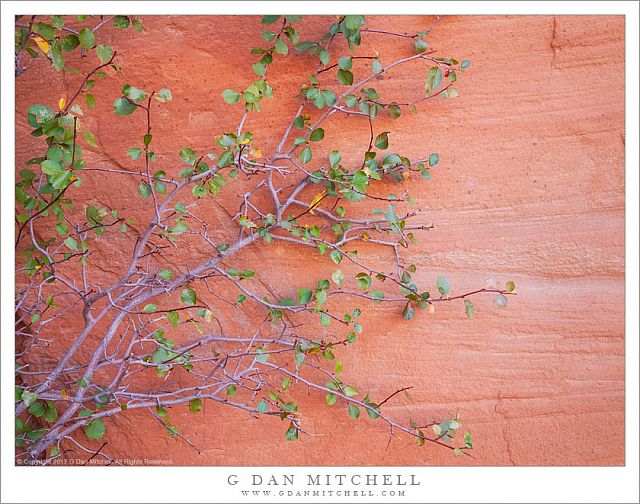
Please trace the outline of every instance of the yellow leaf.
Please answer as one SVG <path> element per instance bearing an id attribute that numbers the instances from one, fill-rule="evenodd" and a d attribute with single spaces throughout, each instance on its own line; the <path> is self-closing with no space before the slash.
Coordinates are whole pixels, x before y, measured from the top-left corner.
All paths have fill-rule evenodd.
<path id="1" fill-rule="evenodd" d="M 67 392 L 66 389 L 62 389 L 61 392 L 61 396 L 66 399 L 70 398 L 69 397 Z"/>
<path id="2" fill-rule="evenodd" d="M 313 208 L 318 205 L 319 202 L 323 199 L 325 195 L 325 191 L 322 192 L 317 194 L 312 200 L 309 206 L 309 210 L 311 210 L 312 215 L 313 213 Z"/>
<path id="3" fill-rule="evenodd" d="M 60 111 L 64 110 L 65 107 L 67 102 L 65 98 L 63 97 L 64 98 L 60 98 L 58 102 L 58 106 Z"/>
<path id="4" fill-rule="evenodd" d="M 241 140 L 241 145 L 245 145 L 249 144 L 251 140 L 247 138 L 242 141 Z"/>
<path id="5" fill-rule="evenodd" d="M 433 303 L 428 303 L 428 312 L 432 314 L 436 312 L 435 307 Z"/>
<path id="6" fill-rule="evenodd" d="M 251 150 L 254 157 L 258 158 L 258 159 L 263 157 L 262 153 L 260 149 Z"/>
<path id="7" fill-rule="evenodd" d="M 37 45 L 43 53 L 48 54 L 50 50 L 50 47 L 48 42 L 41 37 L 40 36 L 36 36 L 35 35 L 34 40 Z"/>

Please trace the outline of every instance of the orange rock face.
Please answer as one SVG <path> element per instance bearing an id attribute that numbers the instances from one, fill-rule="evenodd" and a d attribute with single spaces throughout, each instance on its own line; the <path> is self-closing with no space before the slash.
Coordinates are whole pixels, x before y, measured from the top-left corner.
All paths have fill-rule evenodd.
<path id="1" fill-rule="evenodd" d="M 390 434 L 386 425 L 364 417 L 351 421 L 344 406 L 326 407 L 323 395 L 296 388 L 306 429 L 317 436 L 302 436 L 298 444 L 284 441 L 286 426 L 277 419 L 255 419 L 244 412 L 208 402 L 200 415 L 174 407 L 171 419 L 199 450 L 168 436 L 146 410 L 121 414 L 107 420 L 107 453 L 113 458 L 166 459 L 181 465 L 620 465 L 624 463 L 624 23 L 623 17 L 446 17 L 430 35 L 429 44 L 445 56 L 470 59 L 473 66 L 458 81 L 459 98 L 428 101 L 395 121 L 381 117 L 375 128 L 390 131 L 391 147 L 415 159 L 437 151 L 441 159 L 430 180 L 407 183 L 422 213 L 419 222 L 436 226 L 405 252 L 408 264 L 417 264 L 416 283 L 432 286 L 438 274 L 448 274 L 456 294 L 484 286 L 490 281 L 515 281 L 518 293 L 504 310 L 492 305 L 490 296 L 477 299 L 475 320 L 466 320 L 460 303 L 440 304 L 434 315 L 421 310 L 410 322 L 403 321 L 397 306 L 381 305 L 367 309 L 364 335 L 352 346 L 340 351 L 347 380 L 381 398 L 406 385 L 414 388 L 384 406 L 395 421 L 427 421 L 459 411 L 464 429 L 474 433 L 474 461 L 431 446 L 419 447 L 406 435 Z M 242 109 L 224 104 L 220 93 L 227 88 L 244 88 L 251 78 L 249 50 L 258 44 L 259 17 L 157 17 L 144 17 L 145 33 L 107 29 L 99 37 L 114 48 L 126 76 L 106 79 L 96 87 L 97 108 L 86 112 L 84 126 L 95 134 L 99 147 L 87 147 L 88 165 L 132 169 L 126 150 L 144 135 L 142 116 L 114 117 L 111 104 L 126 82 L 144 89 L 170 88 L 175 99 L 158 109 L 153 133 L 159 165 L 175 176 L 181 147 L 207 148 L 217 135 L 236 127 Z M 229 267 L 253 267 L 278 295 L 290 295 L 302 283 L 328 277 L 335 268 L 326 258 L 276 243 L 244 251 Z M 268 72 L 276 92 L 260 114 L 250 115 L 246 125 L 264 152 L 272 150 L 295 110 L 297 90 L 315 64 L 308 56 L 277 58 Z M 30 137 L 25 111 L 31 103 L 55 104 L 78 88 L 79 76 L 54 73 L 41 58 L 16 80 L 17 169 L 40 152 L 40 140 Z M 149 217 L 137 202 L 138 179 L 92 173 L 74 194 L 81 202 L 113 208 L 141 220 Z M 355 159 L 368 143 L 368 122 L 355 117 L 330 120 L 323 143 Z M 423 96 L 424 67 L 416 65 L 395 69 L 375 84 L 399 102 Z M 102 242 L 93 262 L 94 280 L 111 281 L 131 254 L 132 240 L 121 238 Z M 384 61 L 412 53 L 411 41 L 368 33 L 362 51 L 377 49 Z M 368 17 L 368 27 L 414 33 L 430 27 L 433 17 Z M 236 210 L 242 190 L 234 187 L 204 209 L 217 219 Z M 66 322 L 50 348 L 35 358 L 44 363 L 67 346 L 80 319 Z M 220 307 L 238 330 L 250 330 L 265 314 L 256 309 L 244 314 Z M 304 39 L 313 39 L 331 19 L 307 17 L 300 27 Z M 200 248 L 188 246 L 172 258 L 178 266 L 202 255 Z M 392 259 L 385 251 L 368 247 L 361 250 L 380 265 Z M 89 69 L 93 63 L 78 60 L 76 66 Z"/>

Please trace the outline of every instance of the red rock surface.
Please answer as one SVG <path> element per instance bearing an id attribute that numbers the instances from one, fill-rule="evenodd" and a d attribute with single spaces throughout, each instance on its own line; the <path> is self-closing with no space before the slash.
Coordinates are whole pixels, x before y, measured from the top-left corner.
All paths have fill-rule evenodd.
<path id="1" fill-rule="evenodd" d="M 415 199 L 424 212 L 423 221 L 437 226 L 417 246 L 407 250 L 409 261 L 419 266 L 418 281 L 432 286 L 438 274 L 448 274 L 457 293 L 484 286 L 488 280 L 513 281 L 519 286 L 506 311 L 492 306 L 490 298 L 478 299 L 476 320 L 466 320 L 461 305 L 440 306 L 433 316 L 423 311 L 406 323 L 392 306 L 382 306 L 365 318 L 366 335 L 344 353 L 346 378 L 380 398 L 407 384 L 414 387 L 409 396 L 392 401 L 385 409 L 395 420 L 427 419 L 459 410 L 465 427 L 474 432 L 476 461 L 455 458 L 447 451 L 427 446 L 420 449 L 406 435 L 390 441 L 385 425 L 364 418 L 352 422 L 343 407 L 328 409 L 321 396 L 297 389 L 306 428 L 318 435 L 294 443 L 284 441 L 285 426 L 278 420 L 253 420 L 246 413 L 208 403 L 200 416 L 175 407 L 171 419 L 201 450 L 200 455 L 179 439 L 170 439 L 146 412 L 127 412 L 108 421 L 107 453 L 113 457 L 167 459 L 179 465 L 620 465 L 624 463 L 624 25 L 623 17 L 446 17 L 430 37 L 430 44 L 444 54 L 472 60 L 472 68 L 459 82 L 459 99 L 431 101 L 390 124 L 392 147 L 415 157 L 438 151 L 442 160 L 429 183 L 416 182 Z M 250 77 L 249 49 L 256 44 L 259 18 L 144 17 L 145 32 L 105 31 L 101 39 L 114 47 L 126 76 L 96 86 L 97 107 L 85 118 L 85 126 L 96 134 L 99 146 L 88 155 L 95 165 L 130 166 L 126 153 L 133 136 L 143 136 L 141 116 L 123 120 L 111 114 L 111 104 L 126 81 L 144 89 L 169 87 L 175 100 L 160 109 L 154 133 L 161 165 L 176 166 L 176 154 L 183 146 L 210 146 L 214 136 L 237 125 L 240 108 L 225 106 L 220 95 L 223 88 L 244 86 Z M 77 86 L 77 77 L 44 71 L 44 61 L 34 61 L 32 68 L 17 79 L 17 160 L 20 168 L 39 141 L 30 137 L 24 116 L 29 104 L 41 102 L 53 105 Z M 290 117 L 300 73 L 309 71 L 309 59 L 298 56 L 274 64 L 270 74 L 277 93 L 262 115 L 249 117 L 248 125 L 266 152 Z M 245 252 L 237 264 L 272 273 L 283 292 L 333 271 L 331 263 L 275 243 L 268 254 L 257 248 Z M 77 193 L 81 198 L 120 210 L 135 198 L 138 181 L 93 174 Z M 367 126 L 356 118 L 326 126 L 325 144 L 348 151 L 354 143 L 367 141 Z M 423 73 L 405 67 L 380 84 L 402 101 L 421 94 Z M 102 243 L 98 277 L 108 281 L 129 253 L 128 242 Z M 393 26 L 400 31 L 421 31 L 433 23 L 430 17 L 371 17 L 369 27 Z M 366 45 L 389 57 L 410 53 L 405 40 L 373 36 Z M 301 29 L 309 38 L 324 26 L 328 18 L 306 19 Z M 73 332 L 66 325 L 50 354 L 60 350 Z M 233 192 L 220 201 L 236 206 Z M 373 257 L 382 262 L 386 256 L 372 248 Z M 181 257 L 196 256 L 200 251 L 187 249 Z M 258 320 L 257 311 L 239 324 Z"/>

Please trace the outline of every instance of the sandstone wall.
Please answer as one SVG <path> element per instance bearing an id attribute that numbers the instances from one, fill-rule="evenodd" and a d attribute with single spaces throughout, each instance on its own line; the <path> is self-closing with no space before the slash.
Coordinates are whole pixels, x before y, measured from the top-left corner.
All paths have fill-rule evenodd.
<path id="1" fill-rule="evenodd" d="M 519 290 L 505 311 L 492 307 L 489 297 L 478 301 L 476 320 L 466 320 L 460 305 L 441 306 L 433 316 L 421 311 L 411 322 L 404 322 L 394 307 L 382 306 L 365 319 L 366 335 L 344 354 L 346 377 L 380 397 L 403 385 L 414 385 L 410 395 L 391 402 L 386 409 L 395 419 L 424 418 L 459 410 L 465 427 L 474 432 L 476 461 L 457 459 L 443 449 L 416 446 L 406 435 L 389 443 L 387 428 L 366 418 L 353 422 L 343 408 L 328 409 L 318 394 L 307 400 L 301 387 L 298 394 L 307 428 L 319 435 L 294 444 L 284 441 L 285 426 L 278 420 L 253 420 L 245 413 L 209 403 L 200 416 L 175 408 L 171 419 L 201 450 L 200 455 L 180 440 L 169 438 L 148 414 L 131 412 L 109 421 L 108 452 L 112 457 L 171 458 L 174 464 L 247 465 L 432 465 L 444 464 L 521 465 L 619 465 L 624 463 L 624 23 L 623 17 L 446 17 L 430 37 L 430 45 L 445 54 L 472 60 L 472 68 L 459 82 L 460 98 L 430 102 L 390 124 L 392 147 L 413 156 L 439 151 L 442 160 L 429 183 L 418 182 L 414 197 L 424 212 L 423 222 L 436 224 L 418 246 L 407 250 L 409 260 L 419 266 L 418 281 L 432 285 L 437 275 L 447 273 L 457 292 L 485 285 L 488 280 L 515 281 Z M 105 31 L 100 37 L 116 49 L 126 76 L 96 86 L 97 108 L 84 120 L 100 144 L 87 155 L 96 164 L 129 166 L 126 149 L 131 146 L 131 128 L 142 132 L 141 118 L 117 119 L 110 108 L 125 81 L 145 89 L 169 87 L 175 99 L 160 109 L 154 135 L 161 163 L 174 163 L 181 147 L 212 145 L 213 136 L 237 125 L 240 108 L 224 106 L 219 92 L 246 82 L 250 74 L 249 49 L 256 44 L 260 18 L 145 17 L 145 32 Z M 277 92 L 261 116 L 252 116 L 246 124 L 267 151 L 290 116 L 300 72 L 309 68 L 309 61 L 299 56 L 273 65 L 270 75 Z M 24 112 L 31 103 L 55 104 L 63 91 L 75 89 L 78 77 L 40 71 L 42 60 L 17 79 L 17 165 L 34 156 Z M 287 288 L 302 278 L 316 279 L 333 269 L 326 260 L 299 253 L 285 255 L 286 248 L 274 243 L 269 254 L 256 248 L 243 255 L 243 265 L 272 272 Z M 85 200 L 124 209 L 135 196 L 138 181 L 93 174 L 79 192 Z M 325 142 L 345 151 L 368 138 L 368 126 L 355 119 L 328 126 Z M 403 101 L 421 94 L 423 71 L 399 70 L 387 88 Z M 432 23 L 431 17 L 371 17 L 369 27 L 395 26 L 399 31 L 421 31 Z M 107 280 L 129 251 L 124 243 L 103 246 L 102 276 Z M 404 40 L 374 36 L 368 46 L 390 55 L 409 54 Z M 307 19 L 300 30 L 310 35 L 319 33 L 327 18 Z M 236 205 L 233 193 L 221 202 Z M 65 346 L 65 334 L 55 344 Z"/>

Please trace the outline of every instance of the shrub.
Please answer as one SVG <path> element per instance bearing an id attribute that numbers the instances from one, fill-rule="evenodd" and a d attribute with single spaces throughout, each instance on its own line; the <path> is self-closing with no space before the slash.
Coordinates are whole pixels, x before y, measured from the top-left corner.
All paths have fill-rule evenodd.
<path id="1" fill-rule="evenodd" d="M 386 125 L 430 100 L 456 97 L 455 81 L 470 65 L 468 61 L 439 56 L 425 41 L 430 30 L 413 34 L 367 28 L 364 16 L 338 16 L 319 40 L 300 38 L 300 16 L 263 16 L 260 47 L 251 50 L 253 75 L 240 77 L 222 93 L 221 106 L 242 107 L 242 119 L 233 131 L 220 131 L 212 147 L 184 146 L 171 163 L 157 161 L 163 140 L 152 133 L 158 109 L 174 97 L 167 88 L 143 89 L 127 83 L 113 102 L 115 118 L 131 140 L 131 168 L 88 165 L 81 145 L 97 146 L 94 134 L 82 126 L 85 111 L 90 115 L 96 100 L 91 90 L 111 73 L 122 74 L 116 50 L 97 41 L 99 29 L 143 29 L 141 19 L 130 17 L 19 18 L 16 27 L 16 76 L 25 73 L 26 54 L 47 58 L 54 70 L 79 74 L 76 93 L 53 104 L 32 104 L 25 115 L 34 136 L 42 139 L 42 149 L 20 169 L 16 185 L 17 263 L 16 326 L 25 346 L 17 356 L 16 421 L 18 456 L 50 460 L 63 455 L 65 443 L 72 441 L 91 454 L 78 440 L 103 438 L 111 416 L 143 407 L 160 421 L 169 435 L 187 440 L 171 420 L 171 410 L 182 405 L 197 415 L 207 400 L 285 421 L 284 438 L 296 442 L 306 429 L 290 390 L 300 385 L 331 407 L 342 406 L 353 421 L 365 415 L 413 436 L 417 444 L 434 443 L 463 456 L 473 447 L 470 433 L 460 434 L 459 416 L 404 423 L 387 415 L 383 405 L 411 387 L 402 387 L 386 397 L 376 397 L 343 378 L 343 363 L 335 357 L 343 347 L 355 344 L 364 329 L 359 319 L 364 309 L 386 303 L 398 305 L 398 316 L 410 321 L 419 310 L 433 311 L 439 302 L 459 302 L 470 319 L 474 317 L 473 295 L 492 292 L 497 306 L 505 306 L 514 284 L 452 295 L 449 279 L 440 275 L 433 290 L 415 283 L 416 268 L 400 254 L 430 227 L 420 222 L 407 187 L 428 181 L 441 158 L 434 152 L 415 160 L 391 149 L 394 133 L 375 126 L 381 117 Z M 246 117 L 266 111 L 274 90 L 267 75 L 274 59 L 302 58 L 316 70 L 302 76 L 295 109 L 273 152 L 263 154 L 245 125 Z M 283 291 L 277 279 L 257 264 L 244 264 L 238 253 L 249 247 L 267 254 L 276 241 L 334 264 L 332 275 L 299 285 L 285 297 L 271 293 Z M 137 195 L 130 198 L 131 210 L 142 205 L 150 211 L 147 223 L 135 221 L 124 211 L 92 205 L 78 197 L 80 183 L 98 173 L 140 179 Z M 410 62 L 424 64 L 424 80 L 413 101 L 399 103 L 373 87 L 379 76 L 391 75 Z M 326 119 L 354 116 L 369 125 L 368 143 L 344 153 L 324 143 Z M 71 327 L 81 318 L 82 330 L 64 336 L 69 342 L 51 370 L 29 359 L 33 351 L 53 339 L 51 326 Z M 116 280 L 105 283 L 96 268 L 94 252 L 111 240 L 132 259 L 126 264 L 109 264 L 120 271 Z M 406 57 L 388 61 L 359 47 L 364 37 L 396 37 L 406 45 Z M 238 212 L 224 220 L 203 210 L 208 202 L 232 186 L 243 191 Z M 234 320 L 222 318 L 224 304 L 240 311 L 261 310 L 262 321 L 250 331 L 234 330 Z M 355 248 L 385 248 L 392 260 L 378 268 Z M 67 66 L 79 51 L 92 66 L 87 72 Z M 125 116 L 143 115 L 146 126 L 143 131 L 131 131 Z"/>

